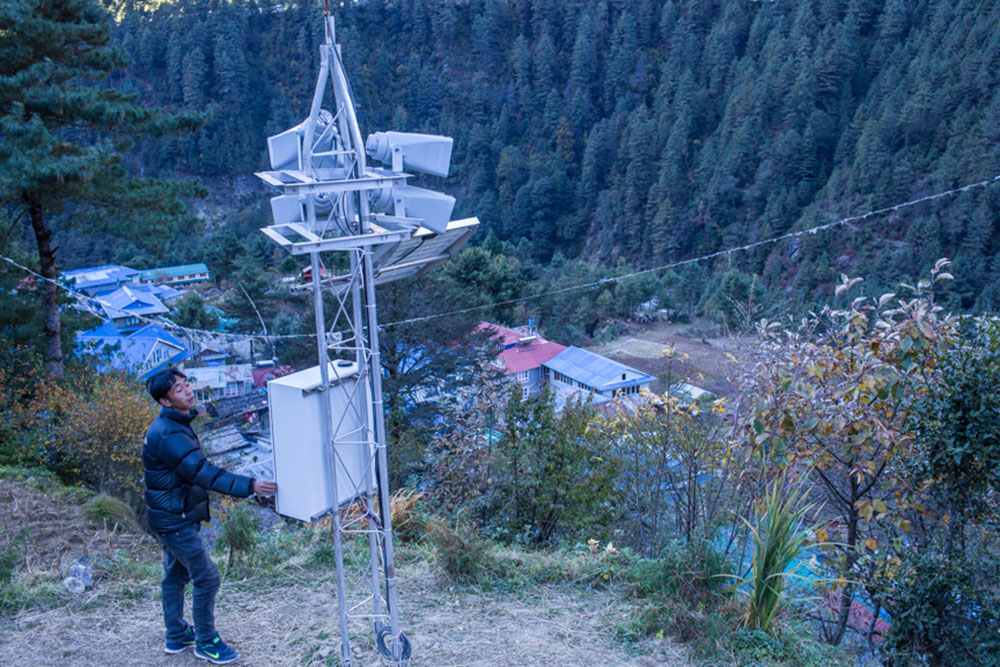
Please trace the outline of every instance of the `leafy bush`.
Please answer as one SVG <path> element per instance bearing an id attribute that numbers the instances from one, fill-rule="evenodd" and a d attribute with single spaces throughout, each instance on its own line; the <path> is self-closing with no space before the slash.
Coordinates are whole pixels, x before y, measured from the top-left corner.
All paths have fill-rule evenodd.
<path id="1" fill-rule="evenodd" d="M 79 481 L 100 492 L 121 498 L 136 511 L 143 506 L 143 485 L 141 451 L 146 430 L 156 415 L 156 408 L 140 383 L 134 378 L 122 372 L 107 370 L 100 372 L 86 366 L 72 369 L 65 383 L 52 389 L 48 399 L 52 437 L 44 452 L 45 464 L 67 482 Z"/>
<path id="2" fill-rule="evenodd" d="M 937 370 L 923 389 L 911 417 L 916 442 L 902 476 L 907 491 L 904 507 L 910 508 L 896 521 L 909 527 L 905 539 L 885 547 L 873 556 L 878 586 L 876 596 L 893 618 L 887 643 L 888 652 L 898 664 L 918 663 L 983 665 L 1000 663 L 1000 594 L 995 583 L 1000 579 L 1000 523 L 994 500 L 1000 488 L 996 471 L 1000 469 L 1000 342 L 1000 326 L 993 320 L 969 321 L 949 353 L 941 356 Z"/>
<path id="3" fill-rule="evenodd" d="M 116 528 L 135 533 L 138 529 L 136 517 L 131 508 L 118 499 L 101 493 L 89 500 L 83 508 L 85 514 L 88 519 L 98 524 L 103 524 L 110 528 Z"/>
<path id="4" fill-rule="evenodd" d="M 603 537 L 609 533 L 614 516 L 615 485 L 619 474 L 618 462 L 608 452 L 587 404 L 571 403 L 557 417 L 553 395 L 546 391 L 536 399 L 522 399 L 520 386 L 515 385 L 511 390 L 505 412 L 504 432 L 494 455 L 492 471 L 494 477 L 489 498 L 495 509 L 493 520 L 497 535 L 506 540 L 538 545 L 563 537 L 579 539 L 591 535 Z"/>
<path id="5" fill-rule="evenodd" d="M 43 370 L 40 357 L 33 349 L 14 345 L 5 336 L 0 336 L 0 465 L 37 465 L 40 460 L 40 452 L 46 440 L 44 413 L 47 395 L 51 385 Z"/>
<path id="6" fill-rule="evenodd" d="M 906 665 L 936 664 L 941 665 L 996 665 L 1000 659 L 1000 637 L 997 632 L 1000 622 L 1000 593 L 996 589 L 996 582 L 1000 580 L 1000 564 L 995 552 L 980 551 L 975 555 L 980 559 L 949 559 L 942 556 L 941 545 L 936 545 L 925 552 L 913 550 L 902 558 L 901 566 L 906 574 L 889 583 L 884 597 L 892 619 L 885 652 L 893 658 L 893 664 Z"/>

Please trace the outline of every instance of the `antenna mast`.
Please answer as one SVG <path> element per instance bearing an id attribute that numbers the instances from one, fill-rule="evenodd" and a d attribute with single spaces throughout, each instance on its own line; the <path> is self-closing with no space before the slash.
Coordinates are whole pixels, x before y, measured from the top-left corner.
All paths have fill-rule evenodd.
<path id="1" fill-rule="evenodd" d="M 320 68 L 308 116 L 302 123 L 268 139 L 271 170 L 255 174 L 279 194 L 270 200 L 275 224 L 260 230 L 292 254 L 310 256 L 311 283 L 300 288 L 313 292 L 320 392 L 316 443 L 306 443 L 277 429 L 279 404 L 270 401 L 279 513 L 311 520 L 327 513 L 331 518 L 335 557 L 341 665 L 352 665 L 350 638 L 352 620 L 372 621 L 377 650 L 395 665 L 405 665 L 411 654 L 410 643 L 400 626 L 392 531 L 376 294 L 375 284 L 420 275 L 455 255 L 475 230 L 478 219 L 449 220 L 455 200 L 448 195 L 406 184 L 412 176 L 403 169 L 447 177 L 453 141 L 448 137 L 400 132 L 377 132 L 363 141 L 327 0 L 324 13 L 324 42 L 320 47 Z M 295 494 L 316 493 L 299 479 L 282 479 L 290 449 L 312 447 L 323 468 L 322 508 L 301 516 L 289 510 L 299 499 Z M 321 253 L 337 253 L 331 266 L 346 273 L 327 276 Z M 331 323 L 325 314 L 323 290 L 332 295 L 335 306 Z M 333 90 L 334 112 L 322 108 L 328 83 Z M 385 167 L 369 168 L 367 155 Z M 351 553 L 363 543 L 368 553 Z"/>

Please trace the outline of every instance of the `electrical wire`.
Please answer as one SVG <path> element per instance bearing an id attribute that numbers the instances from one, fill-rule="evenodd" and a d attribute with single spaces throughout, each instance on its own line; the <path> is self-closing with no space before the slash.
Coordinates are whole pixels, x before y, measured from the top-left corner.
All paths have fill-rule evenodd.
<path id="1" fill-rule="evenodd" d="M 893 205 L 871 210 L 863 214 L 850 216 L 823 224 L 691 258 L 581 284 L 569 286 L 498 302 L 380 324 L 381 329 L 424 322 L 436 319 L 530 301 L 550 296 L 597 287 L 648 274 L 653 274 L 691 264 L 698 263 L 807 235 L 812 235 L 854 222 L 862 222 L 874 217 L 894 212 L 923 203 L 965 192 L 981 187 L 985 188 L 1000 181 L 1000 173 L 994 177 L 921 197 Z M 138 320 L 163 326 L 169 330 L 182 331 L 194 337 L 198 334 L 229 339 L 271 341 L 310 338 L 315 338 L 316 334 L 238 334 L 183 327 L 167 320 L 136 315 Z M 0 259 L 37 278 L 53 284 L 75 297 L 77 301 L 90 306 L 87 311 L 105 322 L 112 322 L 110 318 L 101 315 L 95 307 L 114 307 L 96 298 L 73 289 L 53 279 L 48 278 L 8 257 L 0 255 Z"/>
<path id="2" fill-rule="evenodd" d="M 563 293 L 592 288 L 647 274 L 656 273 L 725 256 L 731 256 L 732 253 L 744 251 L 809 234 L 814 235 L 820 232 L 887 213 L 893 212 L 925 202 L 968 191 L 978 187 L 986 187 L 1000 180 L 1000 173 L 992 178 L 879 209 L 875 209 L 861 215 L 850 216 L 834 221 L 802 230 L 783 234 L 766 239 L 700 256 L 582 284 L 575 285 L 489 304 L 450 311 L 443 313 L 407 319 L 379 325 L 384 328 L 423 322 L 439 318 L 523 302 Z"/>
<path id="3" fill-rule="evenodd" d="M 256 334 L 238 334 L 200 329 L 180 326 L 166 318 L 155 318 L 143 315 L 129 313 L 129 315 L 145 323 L 159 325 L 170 331 L 180 331 L 193 337 L 199 334 L 216 338 L 223 338 L 235 340 L 277 340 L 295 338 L 314 338 L 315 334 L 260 335 Z M 30 275 L 45 282 L 52 284 L 75 298 L 92 315 L 103 322 L 113 323 L 113 319 L 101 314 L 100 310 L 106 307 L 121 310 L 112 304 L 100 299 L 74 289 L 54 279 L 49 278 L 31 269 L 8 257 L 0 255 L 0 259 Z"/>

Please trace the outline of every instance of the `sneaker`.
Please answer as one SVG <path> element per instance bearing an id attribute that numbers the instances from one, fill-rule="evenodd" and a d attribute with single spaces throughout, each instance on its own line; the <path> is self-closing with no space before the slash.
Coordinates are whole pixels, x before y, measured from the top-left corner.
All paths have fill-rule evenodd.
<path id="1" fill-rule="evenodd" d="M 177 654 L 195 646 L 195 632 L 189 624 L 186 628 L 183 638 L 179 640 L 167 640 L 165 646 L 164 651 L 169 654 Z"/>
<path id="2" fill-rule="evenodd" d="M 198 658 L 207 660 L 215 664 L 226 664 L 234 661 L 239 658 L 239 652 L 225 644 L 217 634 L 212 639 L 207 642 L 196 644 L 194 654 Z"/>

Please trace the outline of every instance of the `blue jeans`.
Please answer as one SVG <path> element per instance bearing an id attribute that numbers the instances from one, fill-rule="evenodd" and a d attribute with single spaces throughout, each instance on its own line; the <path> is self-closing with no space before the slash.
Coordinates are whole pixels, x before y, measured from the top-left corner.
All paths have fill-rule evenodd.
<path id="1" fill-rule="evenodd" d="M 200 536 L 200 524 L 192 524 L 178 530 L 165 533 L 154 533 L 163 547 L 164 559 L 164 577 L 162 581 L 162 602 L 167 641 L 179 641 L 185 637 L 188 625 L 183 619 L 185 585 L 191 580 L 193 584 L 193 595 L 192 612 L 196 640 L 199 644 L 210 641 L 216 633 L 214 625 L 214 611 L 215 597 L 221 582 L 218 570 L 207 554 Z"/>

